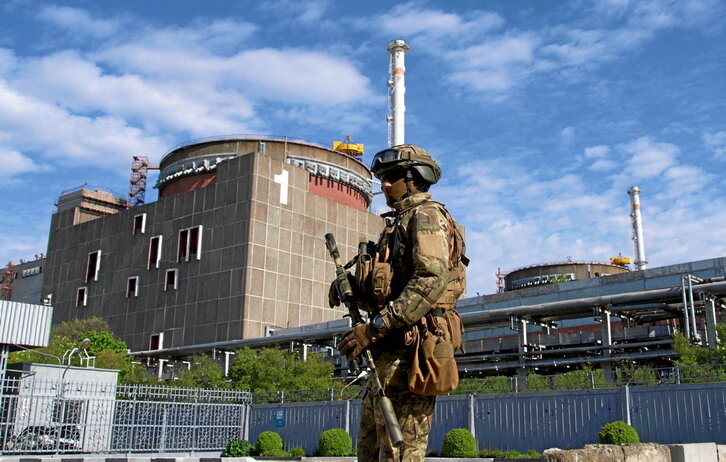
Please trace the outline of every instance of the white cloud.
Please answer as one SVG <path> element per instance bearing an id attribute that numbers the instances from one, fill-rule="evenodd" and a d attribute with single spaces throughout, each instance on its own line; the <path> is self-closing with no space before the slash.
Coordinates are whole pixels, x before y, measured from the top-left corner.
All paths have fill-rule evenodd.
<path id="1" fill-rule="evenodd" d="M 95 19 L 85 10 L 71 7 L 59 6 L 46 6 L 41 9 L 38 14 L 39 18 L 50 22 L 71 32 L 75 35 L 87 35 L 97 37 L 108 37 L 118 32 L 121 27 L 120 21 L 105 19 Z"/>
<path id="2" fill-rule="evenodd" d="M 584 156 L 586 159 L 601 158 L 606 157 L 609 153 L 611 149 L 607 146 L 603 145 L 594 146 L 585 148 L 584 152 Z"/>
<path id="3" fill-rule="evenodd" d="M 144 79 L 137 75 L 129 74 L 117 76 L 106 74 L 94 63 L 84 59 L 71 52 L 65 52 L 28 62 L 18 73 L 15 85 L 34 97 L 58 104 L 74 112 L 86 113 L 100 110 L 115 117 L 141 121 L 145 127 L 153 129 L 161 126 L 173 130 L 186 130 L 196 136 L 208 134 L 249 133 L 249 122 L 253 115 L 252 104 L 240 95 L 220 92 L 207 84 L 183 85 L 173 82 L 159 82 Z"/>
<path id="4" fill-rule="evenodd" d="M 650 137 L 642 137 L 624 146 L 625 150 L 633 156 L 628 160 L 629 173 L 636 178 L 645 178 L 657 176 L 675 163 L 676 158 L 681 151 L 675 144 L 654 142 Z"/>
<path id="5" fill-rule="evenodd" d="M 6 132 L 13 134 L 11 138 L 6 139 L 5 144 L 24 146 L 25 149 L 42 152 L 45 158 L 78 164 L 84 161 L 116 168 L 127 168 L 129 156 L 148 154 L 152 156 L 164 151 L 167 144 L 154 137 L 143 133 L 140 129 L 128 126 L 124 121 L 109 116 L 91 117 L 74 115 L 54 105 L 30 98 L 15 92 L 0 80 L 0 124 Z"/>
<path id="6" fill-rule="evenodd" d="M 403 37 L 422 37 L 426 39 L 446 35 L 455 38 L 469 37 L 475 34 L 480 34 L 501 26 L 504 22 L 503 18 L 496 13 L 483 11 L 475 11 L 465 17 L 459 14 L 446 12 L 436 9 L 425 8 L 416 2 L 404 3 L 394 7 L 391 11 L 373 18 L 371 22 L 377 30 L 388 35 L 392 34 Z"/>
<path id="7" fill-rule="evenodd" d="M 707 148 L 713 152 L 715 159 L 722 159 L 726 160 L 726 131 L 721 131 L 714 133 L 708 132 L 704 133 L 702 138 Z"/>
<path id="8" fill-rule="evenodd" d="M 590 169 L 594 171 L 602 171 L 602 172 L 614 170 L 618 165 L 617 163 L 611 160 L 605 159 L 598 159 L 590 165 Z"/>
<path id="9" fill-rule="evenodd" d="M 17 150 L 0 147 L 0 156 L 3 160 L 3 167 L 0 171 L 0 181 L 8 179 L 16 175 L 28 172 L 43 169 L 31 159 Z"/>

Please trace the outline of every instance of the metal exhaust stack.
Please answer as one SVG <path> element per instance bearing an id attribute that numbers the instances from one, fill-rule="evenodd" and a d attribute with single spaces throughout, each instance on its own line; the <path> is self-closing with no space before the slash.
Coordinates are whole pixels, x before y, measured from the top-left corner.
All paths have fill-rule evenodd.
<path id="1" fill-rule="evenodd" d="M 643 237 L 642 221 L 639 196 L 641 191 L 637 186 L 633 186 L 628 191 L 631 203 L 631 215 L 633 230 L 633 236 L 635 255 L 634 266 L 635 264 L 637 270 L 642 270 L 647 268 L 647 264 L 648 262 L 645 256 Z"/>
<path id="2" fill-rule="evenodd" d="M 404 55 L 410 48 L 404 40 L 393 40 L 388 45 L 387 49 L 390 54 L 390 74 L 388 83 L 389 89 L 389 112 L 387 117 L 388 127 L 388 147 L 396 145 L 404 144 L 404 131 L 405 105 L 404 101 L 405 93 L 405 70 Z"/>

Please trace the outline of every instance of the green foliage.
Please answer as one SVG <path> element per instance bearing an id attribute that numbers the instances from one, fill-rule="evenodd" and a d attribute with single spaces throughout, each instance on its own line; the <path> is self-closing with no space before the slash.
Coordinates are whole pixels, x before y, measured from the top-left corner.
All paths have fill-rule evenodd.
<path id="1" fill-rule="evenodd" d="M 319 454 L 324 457 L 331 456 L 346 456 L 352 451 L 352 441 L 350 436 L 343 428 L 334 428 L 325 431 L 320 435 L 318 449 Z"/>
<path id="2" fill-rule="evenodd" d="M 333 368 L 332 364 L 322 360 L 314 355 L 310 355 L 306 361 L 301 361 L 296 353 L 281 349 L 271 348 L 265 348 L 257 352 L 247 347 L 237 351 L 234 361 L 230 368 L 229 377 L 234 382 L 237 389 L 256 391 L 273 391 L 329 388 L 335 386 L 332 376 Z"/>
<path id="3" fill-rule="evenodd" d="M 228 384 L 220 365 L 215 362 L 212 358 L 203 354 L 193 356 L 190 369 L 184 370 L 175 384 L 182 387 L 209 388 L 226 388 Z"/>
<path id="4" fill-rule="evenodd" d="M 614 444 L 618 445 L 623 444 L 635 444 L 640 442 L 639 436 L 637 432 L 633 427 L 622 421 L 614 421 L 602 426 L 598 434 L 599 440 L 601 444 Z"/>
<path id="5" fill-rule="evenodd" d="M 460 428 L 450 430 L 445 436 L 443 444 L 442 455 L 445 457 L 453 457 L 474 458 L 478 456 L 477 443 L 474 437 L 468 429 Z"/>
<path id="6" fill-rule="evenodd" d="M 132 362 L 126 370 L 122 379 L 122 383 L 132 385 L 158 385 L 158 379 L 152 374 L 142 365 Z"/>
<path id="7" fill-rule="evenodd" d="M 231 440 L 226 447 L 222 453 L 220 457 L 246 457 L 251 455 L 253 447 L 248 441 L 244 440 Z"/>
<path id="8" fill-rule="evenodd" d="M 503 451 L 496 449 L 483 449 L 479 452 L 478 457 L 481 458 L 504 458 L 504 451 Z"/>
<path id="9" fill-rule="evenodd" d="M 481 458 L 491 458 L 514 459 L 531 459 L 540 458 L 543 456 L 535 450 L 530 450 L 526 453 L 523 454 L 515 450 L 504 451 L 496 449 L 484 449 L 479 452 L 478 457 Z"/>
<path id="10" fill-rule="evenodd" d="M 705 348 L 691 343 L 682 333 L 675 333 L 673 336 L 673 348 L 679 355 L 679 359 L 675 361 L 675 365 L 680 366 L 693 366 L 698 365 L 721 364 L 726 363 L 726 324 L 717 324 L 716 329 L 719 337 L 722 341 L 720 345 L 714 349 Z"/>
<path id="11" fill-rule="evenodd" d="M 289 453 L 291 457 L 305 457 L 306 454 L 304 449 L 300 447 L 294 447 L 290 449 Z"/>
<path id="12" fill-rule="evenodd" d="M 282 438 L 278 433 L 271 431 L 264 431 L 258 436 L 255 447 L 255 455 L 264 456 L 283 456 L 284 451 L 283 448 L 283 442 Z"/>
<path id="13" fill-rule="evenodd" d="M 65 352 L 78 346 L 87 337 L 91 342 L 87 351 L 89 355 L 96 357 L 95 365 L 99 368 L 119 370 L 119 381 L 124 382 L 133 369 L 131 358 L 126 355 L 128 348 L 127 344 L 119 338 L 114 337 L 106 321 L 97 317 L 65 321 L 53 327 L 48 347 L 11 353 L 10 362 L 29 362 L 49 364 L 58 364 Z M 71 364 L 75 366 L 81 365 L 79 355 L 74 355 Z"/>

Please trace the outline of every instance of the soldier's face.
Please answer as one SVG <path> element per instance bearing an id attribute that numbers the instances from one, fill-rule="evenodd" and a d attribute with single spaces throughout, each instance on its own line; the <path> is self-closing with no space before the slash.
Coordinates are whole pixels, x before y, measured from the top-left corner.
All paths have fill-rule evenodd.
<path id="1" fill-rule="evenodd" d="M 395 170 L 385 175 L 384 175 L 381 182 L 381 186 L 388 205 L 391 206 L 400 199 L 407 193 L 407 189 L 405 175 L 405 170 Z"/>

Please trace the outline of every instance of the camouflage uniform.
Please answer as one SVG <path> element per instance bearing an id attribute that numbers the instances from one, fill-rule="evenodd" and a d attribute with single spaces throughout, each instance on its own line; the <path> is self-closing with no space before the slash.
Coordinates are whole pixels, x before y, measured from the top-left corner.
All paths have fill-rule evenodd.
<path id="1" fill-rule="evenodd" d="M 434 411 L 435 397 L 414 394 L 408 390 L 408 351 L 404 345 L 403 336 L 405 329 L 418 321 L 437 305 L 446 291 L 449 274 L 453 228 L 451 218 L 441 204 L 431 200 L 431 195 L 426 192 L 418 192 L 392 205 L 395 211 L 395 228 L 388 238 L 385 231 L 378 245 L 390 245 L 392 273 L 390 303 L 382 312 L 375 308 L 371 310 L 373 315 L 379 314 L 386 317 L 391 329 L 384 337 L 370 348 L 373 354 L 385 395 L 391 398 L 404 438 L 404 444 L 400 449 L 392 447 L 377 405 L 373 379 L 368 381 L 362 411 L 357 446 L 359 461 L 424 461 Z"/>

